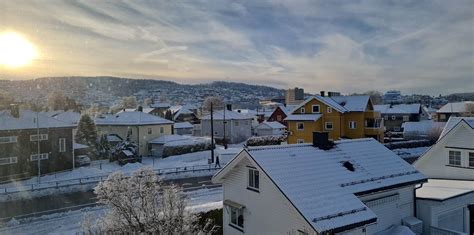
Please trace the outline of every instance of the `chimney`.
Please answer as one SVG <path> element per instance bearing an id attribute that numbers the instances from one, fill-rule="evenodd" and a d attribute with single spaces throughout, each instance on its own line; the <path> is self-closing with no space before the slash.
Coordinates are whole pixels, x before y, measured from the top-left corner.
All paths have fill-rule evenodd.
<path id="1" fill-rule="evenodd" d="M 143 112 L 143 107 L 142 106 L 138 106 L 137 109 L 137 111 L 142 112 Z"/>
<path id="2" fill-rule="evenodd" d="M 15 118 L 19 118 L 20 117 L 19 106 L 18 104 L 10 104 L 10 112 L 11 116 Z"/>
<path id="3" fill-rule="evenodd" d="M 228 104 L 227 103 L 226 108 L 228 111 L 232 111 L 232 104 Z"/>
<path id="4" fill-rule="evenodd" d="M 325 91 L 320 91 L 320 94 L 323 98 L 325 95 Z"/>
<path id="5" fill-rule="evenodd" d="M 332 148 L 334 144 L 333 142 L 329 141 L 328 136 L 328 132 L 313 132 L 313 146 L 319 148 L 323 150 L 328 150 Z"/>

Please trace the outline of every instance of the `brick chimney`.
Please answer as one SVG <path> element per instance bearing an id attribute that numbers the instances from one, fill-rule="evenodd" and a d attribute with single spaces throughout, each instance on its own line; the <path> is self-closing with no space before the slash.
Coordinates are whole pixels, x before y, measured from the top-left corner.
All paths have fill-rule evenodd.
<path id="1" fill-rule="evenodd" d="M 319 148 L 323 150 L 327 150 L 331 149 L 334 145 L 334 143 L 328 139 L 328 132 L 313 132 L 313 146 Z"/>
<path id="2" fill-rule="evenodd" d="M 323 98 L 325 95 L 325 91 L 320 91 L 320 94 Z"/>

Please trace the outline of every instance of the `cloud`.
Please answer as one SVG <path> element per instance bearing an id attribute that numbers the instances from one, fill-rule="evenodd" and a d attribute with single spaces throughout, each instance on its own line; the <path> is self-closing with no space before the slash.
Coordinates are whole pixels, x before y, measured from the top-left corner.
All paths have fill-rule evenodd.
<path id="1" fill-rule="evenodd" d="M 473 1 L 458 1 L 454 4 L 444 1 L 387 2 L 383 1 L 362 0 L 357 2 L 296 0 L 291 2 L 278 0 L 264 1 L 220 1 L 210 3 L 206 1 L 96 1 L 84 0 L 75 2 L 53 1 L 46 3 L 34 1 L 7 2 L 0 4 L 4 22 L 0 30 L 13 29 L 27 35 L 40 48 L 43 58 L 21 71 L 0 71 L 0 76 L 7 78 L 73 75 L 105 75 L 164 78 L 181 82 L 196 82 L 229 79 L 236 81 L 274 85 L 282 88 L 300 86 L 311 92 L 322 90 L 336 90 L 348 93 L 375 90 L 399 89 L 403 91 L 436 94 L 447 92 L 473 91 L 474 57 Z"/>

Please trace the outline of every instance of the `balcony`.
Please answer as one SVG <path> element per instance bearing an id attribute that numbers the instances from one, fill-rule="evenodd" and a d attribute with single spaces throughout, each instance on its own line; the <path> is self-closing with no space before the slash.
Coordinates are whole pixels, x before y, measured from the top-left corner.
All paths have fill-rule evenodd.
<path id="1" fill-rule="evenodd" d="M 376 119 L 381 117 L 381 116 L 380 112 L 372 111 L 365 111 L 364 114 L 364 118 L 367 119 Z"/>
<path id="2" fill-rule="evenodd" d="M 465 233 L 457 231 L 441 228 L 436 227 L 432 226 L 430 228 L 430 234 L 433 235 L 467 235 L 467 233 Z"/>
<path id="3" fill-rule="evenodd" d="M 379 135 L 383 133 L 385 128 L 384 127 L 383 119 L 381 118 L 368 118 L 370 119 L 365 119 L 365 129 L 364 131 L 367 136 Z"/>

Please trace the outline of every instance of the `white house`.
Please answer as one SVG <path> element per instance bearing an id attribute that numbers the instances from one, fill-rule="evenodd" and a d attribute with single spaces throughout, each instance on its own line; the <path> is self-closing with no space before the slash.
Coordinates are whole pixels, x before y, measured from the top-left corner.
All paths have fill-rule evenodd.
<path id="1" fill-rule="evenodd" d="M 404 122 L 402 125 L 403 133 L 403 137 L 406 139 L 424 139 L 428 138 L 430 134 L 434 134 L 438 133 L 443 129 L 446 122 L 436 122 L 432 120 L 420 120 L 422 121 L 414 122 Z"/>
<path id="2" fill-rule="evenodd" d="M 255 128 L 257 137 L 258 136 L 278 135 L 283 135 L 286 131 L 286 126 L 278 122 L 268 122 L 266 121 L 261 123 Z"/>
<path id="3" fill-rule="evenodd" d="M 448 103 L 436 111 L 436 117 L 438 121 L 446 121 L 451 117 L 458 117 L 463 116 L 474 115 L 474 101 L 463 101 L 465 102 L 460 102 Z"/>
<path id="4" fill-rule="evenodd" d="M 414 164 L 418 170 L 430 178 L 428 183 L 422 185 L 422 187 L 416 191 L 417 203 L 417 217 L 423 220 L 426 234 L 433 234 L 437 232 L 440 234 L 472 234 L 474 231 L 474 123 L 474 117 L 451 117 L 446 124 L 441 135 L 436 144 L 424 153 Z"/>
<path id="5" fill-rule="evenodd" d="M 446 124 L 438 141 L 414 163 L 415 167 L 429 178 L 442 179 L 469 180 L 474 180 L 474 117 L 451 117 Z"/>
<path id="6" fill-rule="evenodd" d="M 228 143 L 239 143 L 244 141 L 251 136 L 251 129 L 252 117 L 237 112 L 226 110 L 221 110 L 213 112 L 213 118 L 214 126 L 213 124 L 214 136 L 217 139 L 221 139 L 225 138 Z M 211 125 L 210 114 L 209 114 L 201 118 L 201 136 L 211 136 Z"/>
<path id="7" fill-rule="evenodd" d="M 193 135 L 193 133 L 194 125 L 188 122 L 178 122 L 173 125 L 174 130 L 174 133 L 180 135 Z"/>
<path id="8" fill-rule="evenodd" d="M 330 145 L 321 140 L 325 134 L 314 133 L 319 141 L 312 144 L 300 144 L 258 147 L 245 149 L 241 152 L 212 178 L 213 183 L 222 183 L 224 190 L 223 205 L 224 203 L 223 218 L 224 234 L 372 234 L 391 229 L 393 225 L 401 225 L 403 219 L 414 219 L 414 191 L 415 185 L 426 181 L 425 177 L 410 165 L 372 138 L 336 141 L 330 150 L 323 150 Z"/>

